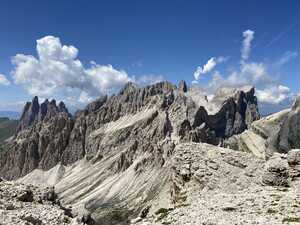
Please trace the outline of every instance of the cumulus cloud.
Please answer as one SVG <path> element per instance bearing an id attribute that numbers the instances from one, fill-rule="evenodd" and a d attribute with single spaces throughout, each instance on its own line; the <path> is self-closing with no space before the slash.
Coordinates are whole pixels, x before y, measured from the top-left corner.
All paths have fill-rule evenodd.
<path id="1" fill-rule="evenodd" d="M 290 98 L 294 97 L 291 93 L 290 89 L 288 87 L 281 85 L 270 85 L 272 86 L 267 86 L 267 87 L 261 90 L 257 89 L 256 94 L 261 103 L 275 104 L 278 104 L 289 99 Z"/>
<path id="2" fill-rule="evenodd" d="M 266 65 L 262 63 L 258 63 L 253 62 L 249 63 L 243 63 L 238 70 L 235 70 L 231 71 L 227 77 L 223 76 L 219 71 L 215 71 L 209 84 L 211 88 L 216 89 L 222 86 L 227 86 L 234 87 L 247 85 L 251 84 L 252 85 L 260 85 L 264 83 L 268 83 L 273 82 L 270 76 L 268 75 Z"/>
<path id="3" fill-rule="evenodd" d="M 37 57 L 30 55 L 18 54 L 11 59 L 14 66 L 12 74 L 15 83 L 24 87 L 30 95 L 37 95 L 43 98 L 51 98 L 64 99 L 70 103 L 86 103 L 91 101 L 95 98 L 102 94 L 111 94 L 121 88 L 126 82 L 131 81 L 136 82 L 135 76 L 129 76 L 125 71 L 116 69 L 111 65 L 100 65 L 92 61 L 89 67 L 85 67 L 78 58 L 78 49 L 73 46 L 62 45 L 59 38 L 51 36 L 47 36 L 38 40 L 36 45 Z M 151 80 L 155 76 L 150 76 Z"/>
<path id="4" fill-rule="evenodd" d="M 251 49 L 251 43 L 254 38 L 254 31 L 246 30 L 243 34 L 244 39 L 242 45 L 241 56 L 241 60 L 238 68 L 231 68 L 224 76 L 219 70 L 213 71 L 211 79 L 208 84 L 208 88 L 210 93 L 214 93 L 218 88 L 223 87 L 234 87 L 234 88 L 247 85 L 251 85 L 256 87 L 256 94 L 258 98 L 259 102 L 262 107 L 268 105 L 269 109 L 276 109 L 275 105 L 279 105 L 283 108 L 289 105 L 292 101 L 295 96 L 289 88 L 281 84 L 271 72 L 270 74 L 270 68 L 273 64 L 270 65 L 262 62 L 254 62 L 248 61 L 250 55 Z M 280 66 L 285 64 L 296 57 L 297 57 L 298 53 L 296 52 L 286 52 L 282 57 L 276 64 Z M 201 67 L 199 71 L 201 72 L 205 69 Z M 214 64 L 210 64 L 214 66 L 209 68 L 213 68 L 216 66 Z"/>
<path id="5" fill-rule="evenodd" d="M 200 79 L 202 74 L 203 75 L 206 74 L 210 72 L 215 68 L 217 64 L 225 61 L 225 59 L 224 57 L 220 57 L 216 58 L 217 57 L 212 57 L 202 66 L 198 66 L 195 72 L 194 73 L 194 77 L 196 81 Z"/>
<path id="6" fill-rule="evenodd" d="M 249 57 L 251 49 L 251 43 L 254 38 L 254 31 L 250 30 L 247 30 L 243 32 L 243 37 L 244 37 L 241 50 L 241 54 L 242 60 L 246 61 Z"/>
<path id="7" fill-rule="evenodd" d="M 10 81 L 7 79 L 5 75 L 1 74 L 0 75 L 0 85 L 5 85 L 6 86 L 10 85 Z"/>

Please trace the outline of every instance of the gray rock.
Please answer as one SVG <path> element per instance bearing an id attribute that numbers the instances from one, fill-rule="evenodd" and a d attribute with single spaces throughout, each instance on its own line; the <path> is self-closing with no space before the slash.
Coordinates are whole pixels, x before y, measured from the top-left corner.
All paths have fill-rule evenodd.
<path id="1" fill-rule="evenodd" d="M 294 178 L 299 177 L 300 177 L 300 149 L 293 149 L 289 151 L 287 155 L 287 160 L 289 164 L 290 168 L 289 174 L 290 172 L 290 177 L 294 179 Z"/>
<path id="2" fill-rule="evenodd" d="M 283 159 L 279 157 L 270 158 L 266 165 L 264 173 L 262 177 L 262 182 L 267 185 L 276 186 L 289 186 L 289 166 L 287 160 Z"/>
<path id="3" fill-rule="evenodd" d="M 17 196 L 17 198 L 19 201 L 26 202 L 33 202 L 34 198 L 33 200 L 33 194 L 32 190 L 28 189 L 27 189 L 23 191 L 22 192 L 22 193 Z"/>
<path id="4" fill-rule="evenodd" d="M 63 206 L 59 205 L 55 202 L 46 201 L 40 202 L 37 200 L 43 194 L 45 190 L 41 187 L 30 185 L 30 193 L 23 190 L 28 190 L 28 186 L 18 182 L 10 182 L 6 181 L 1 183 L 0 188 L 0 193 L 2 193 L 0 203 L 0 224 L 27 225 L 66 225 L 70 224 L 75 225 L 83 225 L 83 222 L 77 222 L 82 218 L 73 217 L 72 215 L 68 215 L 65 211 Z"/>
<path id="5" fill-rule="evenodd" d="M 276 143 L 274 143 L 278 145 L 276 147 L 278 148 L 280 152 L 283 152 L 287 153 L 290 149 L 295 149 L 300 148 L 300 131 L 299 133 L 300 125 L 300 113 L 299 106 L 300 96 L 298 96 L 291 110 L 286 117 L 281 126 L 280 130 L 278 134 L 278 138 Z"/>
<path id="6" fill-rule="evenodd" d="M 300 149 L 293 149 L 289 151 L 287 155 L 287 160 L 290 165 L 296 165 L 300 164 Z"/>

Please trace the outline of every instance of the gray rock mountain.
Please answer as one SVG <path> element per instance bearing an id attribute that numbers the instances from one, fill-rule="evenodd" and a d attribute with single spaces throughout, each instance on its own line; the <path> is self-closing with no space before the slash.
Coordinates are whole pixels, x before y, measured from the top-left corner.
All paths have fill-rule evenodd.
<path id="1" fill-rule="evenodd" d="M 8 178 L 15 178 L 25 175 L 36 168 L 49 169 L 61 162 L 65 165 L 71 164 L 84 157 L 92 158 L 108 151 L 114 147 L 118 148 L 119 143 L 123 141 L 118 139 L 112 144 L 110 139 L 104 142 L 98 132 L 113 129 L 107 126 L 123 117 L 128 117 L 128 126 L 135 123 L 136 117 L 150 116 L 147 126 L 153 125 L 154 121 L 161 121 L 154 127 L 149 128 L 153 138 L 146 138 L 137 144 L 138 135 L 129 130 L 123 134 L 123 139 L 130 137 L 138 149 L 144 145 L 156 145 L 155 139 L 161 141 L 172 135 L 182 141 L 204 142 L 217 144 L 223 139 L 242 132 L 255 120 L 259 119 L 256 100 L 253 88 L 246 91 L 235 91 L 223 102 L 218 99 L 221 108 L 217 113 L 209 115 L 204 106 L 198 107 L 196 102 L 189 96 L 186 83 L 181 81 L 178 88 L 169 82 L 163 82 L 141 88 L 132 83 L 126 84 L 119 94 L 111 97 L 104 96 L 89 104 L 84 110 L 77 112 L 75 118 L 71 118 L 63 102 L 56 104 L 55 100 L 50 101 L 46 100 L 40 105 L 37 97 L 33 98 L 32 102 L 26 102 L 17 130 L 16 137 L 10 144 L 10 148 L 1 159 L 1 172 Z M 212 100 L 217 101 L 218 96 Z"/>
<path id="2" fill-rule="evenodd" d="M 221 145 L 227 138 L 241 133 L 251 126 L 252 122 L 259 119 L 259 115 L 254 88 L 234 89 L 221 89 L 210 101 L 204 92 L 189 89 L 183 80 L 177 87 L 169 82 L 162 82 L 144 87 L 139 87 L 132 83 L 128 83 L 118 94 L 109 97 L 104 96 L 91 103 L 71 117 L 63 102 L 57 106 L 55 101 L 46 101 L 39 105 L 37 98 L 26 104 L 17 132 L 14 138 L 9 144 L 7 151 L 0 153 L 0 174 L 7 179 L 14 179 L 22 177 L 22 181 L 32 183 L 54 185 L 60 198 L 67 204 L 72 204 L 77 211 L 88 210 L 99 224 L 124 224 L 128 217 L 134 217 L 151 205 L 150 211 L 158 207 L 171 204 L 174 199 L 168 194 L 172 178 L 173 158 L 177 146 L 186 143 L 206 143 L 214 145 Z"/>

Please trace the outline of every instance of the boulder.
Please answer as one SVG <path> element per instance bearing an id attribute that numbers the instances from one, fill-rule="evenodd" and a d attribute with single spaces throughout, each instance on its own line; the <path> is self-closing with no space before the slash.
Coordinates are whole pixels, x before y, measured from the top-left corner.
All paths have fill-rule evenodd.
<path id="1" fill-rule="evenodd" d="M 24 202 L 33 202 L 34 198 L 32 190 L 28 189 L 23 191 L 17 196 L 17 198 L 18 200 Z"/>
<path id="2" fill-rule="evenodd" d="M 287 155 L 287 159 L 289 164 L 292 165 L 296 165 L 300 164 L 300 149 L 293 149 L 289 151 Z"/>
<path id="3" fill-rule="evenodd" d="M 262 182 L 267 185 L 274 186 L 289 186 L 289 167 L 288 163 L 286 159 L 283 159 L 277 156 L 274 157 L 270 159 L 269 159 L 267 163 L 266 162 L 265 170 L 262 177 Z"/>
<path id="4" fill-rule="evenodd" d="M 289 164 L 290 168 L 290 176 L 291 178 L 300 177 L 300 149 L 293 149 L 289 151 L 287 155 L 287 160 Z"/>

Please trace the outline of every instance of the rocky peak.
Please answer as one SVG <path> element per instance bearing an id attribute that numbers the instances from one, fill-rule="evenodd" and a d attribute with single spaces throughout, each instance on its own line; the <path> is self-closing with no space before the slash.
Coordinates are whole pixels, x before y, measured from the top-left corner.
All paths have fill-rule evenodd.
<path id="1" fill-rule="evenodd" d="M 58 106 L 59 112 L 63 112 L 68 114 L 69 113 L 67 108 L 66 107 L 64 102 L 62 101 L 61 101 Z"/>
<path id="2" fill-rule="evenodd" d="M 292 107 L 293 110 L 297 110 L 295 109 L 299 108 L 300 104 L 300 93 L 296 98 L 294 103 Z"/>
<path id="3" fill-rule="evenodd" d="M 47 110 L 49 102 L 47 98 L 40 106 L 39 119 L 39 121 L 42 121 L 44 118 L 47 112 Z"/>
<path id="4" fill-rule="evenodd" d="M 187 91 L 187 85 L 185 81 L 183 80 L 182 79 L 179 83 L 178 87 L 178 91 L 182 93 L 188 92 Z"/>
<path id="5" fill-rule="evenodd" d="M 17 133 L 37 123 L 46 120 L 44 119 L 48 120 L 53 117 L 60 113 L 63 113 L 69 116 L 69 114 L 68 110 L 63 102 L 60 102 L 58 106 L 56 105 L 56 101 L 54 100 L 49 101 L 47 98 L 42 104 L 39 104 L 39 100 L 37 96 L 35 96 L 31 102 L 27 102 L 24 107 L 23 112 L 20 119 L 16 132 Z"/>
<path id="6" fill-rule="evenodd" d="M 94 101 L 90 103 L 86 106 L 85 111 L 87 111 L 89 113 L 97 111 L 103 104 L 107 101 L 108 97 L 109 96 L 105 95 L 103 96 L 102 96 Z"/>
<path id="7" fill-rule="evenodd" d="M 40 107 L 37 95 L 32 100 L 31 102 L 27 102 L 24 107 L 20 120 L 19 124 L 17 128 L 17 132 L 18 132 L 30 126 L 38 120 L 38 116 L 40 108 Z"/>
<path id="8" fill-rule="evenodd" d="M 131 93 L 137 90 L 138 89 L 137 85 L 132 82 L 127 82 L 123 88 L 122 90 L 121 88 L 120 95 Z"/>

